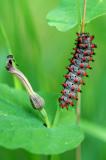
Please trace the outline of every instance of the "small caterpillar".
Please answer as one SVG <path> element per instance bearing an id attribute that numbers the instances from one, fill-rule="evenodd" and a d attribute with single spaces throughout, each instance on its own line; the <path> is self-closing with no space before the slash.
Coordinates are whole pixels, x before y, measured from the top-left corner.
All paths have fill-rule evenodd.
<path id="1" fill-rule="evenodd" d="M 92 41 L 94 38 L 94 36 L 92 36 L 88 33 L 77 33 L 76 46 L 74 49 L 73 57 L 70 60 L 70 65 L 66 68 L 68 69 L 68 73 L 64 76 L 65 78 L 65 82 L 62 84 L 64 88 L 61 92 L 62 95 L 61 96 L 59 99 L 59 103 L 61 108 L 67 108 L 68 110 L 69 105 L 72 106 L 74 106 L 74 101 L 77 100 L 78 100 L 77 93 L 80 92 L 81 92 L 80 87 L 81 84 L 85 84 L 83 80 L 83 77 L 87 77 L 88 76 L 86 71 L 87 69 L 91 69 L 90 62 L 90 61 L 94 61 L 93 58 L 94 52 L 94 48 L 98 47 L 96 45 L 92 43 Z"/>

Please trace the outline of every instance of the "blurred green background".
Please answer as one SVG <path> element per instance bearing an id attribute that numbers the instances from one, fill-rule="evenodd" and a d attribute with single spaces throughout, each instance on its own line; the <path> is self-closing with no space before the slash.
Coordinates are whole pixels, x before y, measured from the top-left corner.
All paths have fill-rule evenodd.
<path id="1" fill-rule="evenodd" d="M 1 26 L 0 35 L 0 62 L 3 67 L 2 58 L 8 54 L 7 45 L 6 39 L 4 37 L 2 28 L 4 27 L 11 49 L 20 68 L 23 71 L 30 81 L 34 89 L 52 94 L 53 93 L 57 94 L 57 98 L 61 88 L 60 84 L 64 81 L 63 75 L 66 73 L 65 68 L 69 63 L 67 58 L 70 58 L 70 53 L 74 46 L 76 35 L 74 34 L 78 31 L 78 27 L 64 33 L 57 31 L 54 27 L 49 27 L 46 20 L 46 16 L 48 12 L 56 6 L 59 0 L 0 0 L 0 22 Z M 106 120 L 105 116 L 106 110 L 106 53 L 106 15 L 99 18 L 86 25 L 86 31 L 91 33 L 95 35 L 95 42 L 98 47 L 96 50 L 95 61 L 93 65 L 93 69 L 94 70 L 90 71 L 89 77 L 86 81 L 86 86 L 82 87 L 83 92 L 82 94 L 81 117 L 89 121 L 102 127 L 106 127 Z M 82 145 L 82 160 L 106 160 L 106 144 L 97 138 L 87 135 Z M 39 156 L 31 154 L 21 149 L 12 151 L 13 150 L 8 150 L 1 147 L 0 150 L 0 160 L 17 160 L 21 159 L 26 160 L 38 160 Z M 13 78 L 1 66 L 0 79 L 0 83 L 6 83 L 12 86 L 14 86 Z M 64 159 L 75 159 L 75 150 L 74 150 L 64 153 L 59 156 L 59 159 L 63 160 Z M 41 160 L 45 160 L 50 157 L 41 155 L 40 158 Z M 58 155 L 54 158 L 58 159 Z"/>

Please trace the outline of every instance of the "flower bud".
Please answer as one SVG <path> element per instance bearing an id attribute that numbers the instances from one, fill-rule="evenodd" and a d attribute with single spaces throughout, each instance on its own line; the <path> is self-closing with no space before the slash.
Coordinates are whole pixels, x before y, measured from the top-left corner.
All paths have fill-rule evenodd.
<path id="1" fill-rule="evenodd" d="M 42 109 L 45 103 L 43 98 L 35 92 L 33 90 L 31 85 L 28 80 L 25 76 L 20 70 L 16 68 L 15 61 L 13 57 L 13 55 L 8 55 L 7 57 L 7 61 L 6 68 L 8 71 L 9 72 L 13 74 L 18 77 L 26 89 L 29 95 L 30 100 L 32 105 L 35 109 Z"/>

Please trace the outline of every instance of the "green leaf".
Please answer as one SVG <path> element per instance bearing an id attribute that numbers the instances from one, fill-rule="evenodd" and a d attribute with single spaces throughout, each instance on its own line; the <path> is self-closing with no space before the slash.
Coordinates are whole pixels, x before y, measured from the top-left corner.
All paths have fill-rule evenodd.
<path id="1" fill-rule="evenodd" d="M 0 145 L 7 148 L 14 149 L 18 148 L 22 148 L 32 153 L 44 154 L 48 155 L 49 154 L 58 154 L 74 148 L 78 146 L 81 142 L 83 139 L 83 134 L 79 127 L 75 125 L 74 116 L 75 118 L 74 113 L 73 111 L 58 111 L 59 113 L 59 119 L 52 128 L 46 128 L 43 124 L 43 122 L 39 119 L 37 111 L 33 110 L 27 95 L 24 91 L 13 89 L 9 87 L 6 85 L 0 85 Z M 52 115 L 52 110 L 47 110 L 49 111 L 49 115 Z M 50 104 L 50 102 L 46 102 L 48 108 Z M 53 99 L 53 95 L 51 98 L 51 103 Z M 67 118 L 65 119 L 66 115 L 67 113 Z M 45 97 L 48 96 L 49 95 L 45 95 Z M 53 107 L 52 105 L 51 108 Z"/>
<path id="2" fill-rule="evenodd" d="M 81 120 L 81 122 L 80 126 L 84 131 L 85 132 L 90 135 L 96 138 L 99 138 L 97 139 L 104 141 L 102 142 L 106 142 L 106 128 L 104 127 L 99 126 L 95 124 L 93 124 L 90 122 L 85 120 Z"/>
<path id="3" fill-rule="evenodd" d="M 74 0 L 62 0 L 60 4 L 53 10 L 48 13 L 47 17 L 48 23 L 50 26 L 54 26 L 60 31 L 67 31 L 72 28 L 76 26 L 80 21 L 80 17 L 82 17 L 83 7 L 83 0 L 77 1 L 79 0 L 72 1 Z M 88 23 L 92 20 L 96 18 L 105 14 L 106 14 L 106 0 L 88 0 L 87 3 L 87 10 L 86 19 L 86 23 Z"/>
<path id="4" fill-rule="evenodd" d="M 54 26 L 60 31 L 66 31 L 70 29 L 71 28 L 72 28 L 77 25 L 77 14 L 76 10 L 77 6 L 76 5 L 76 1 L 70 0 L 72 1 L 68 0 L 62 0 L 62 1 L 58 7 L 50 12 L 49 13 L 47 16 L 48 23 L 50 26 Z"/>

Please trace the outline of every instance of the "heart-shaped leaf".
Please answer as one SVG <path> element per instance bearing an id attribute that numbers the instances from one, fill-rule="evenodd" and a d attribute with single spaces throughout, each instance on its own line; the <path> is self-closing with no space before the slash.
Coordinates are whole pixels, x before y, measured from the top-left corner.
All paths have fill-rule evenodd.
<path id="1" fill-rule="evenodd" d="M 74 111 L 72 111 L 58 110 L 59 114 L 56 115 L 58 115 L 58 119 L 55 123 L 52 128 L 46 128 L 43 124 L 38 115 L 37 111 L 33 110 L 27 95 L 24 91 L 13 89 L 9 87 L 6 85 L 1 84 L 0 87 L 0 145 L 4 147 L 12 149 L 21 148 L 25 149 L 30 152 L 32 153 L 45 154 L 45 155 L 50 154 L 58 154 L 74 148 L 78 146 L 81 142 L 83 139 L 83 134 L 79 127 L 75 124 L 75 120 Z M 52 117 L 52 110 L 48 110 L 49 117 Z M 49 100 L 49 104 L 47 101 L 46 105 L 47 103 L 46 109 L 51 106 L 50 105 L 50 98 Z M 51 101 L 53 100 L 53 96 L 51 96 Z M 49 95 L 45 95 L 46 98 Z"/>
<path id="2" fill-rule="evenodd" d="M 48 23 L 50 26 L 54 26 L 60 31 L 67 31 L 72 28 L 76 26 L 79 22 L 82 16 L 83 6 L 83 0 L 80 0 L 79 4 L 78 5 L 78 0 L 61 0 L 61 3 L 53 10 L 48 13 L 47 17 Z M 87 23 L 96 18 L 102 15 L 106 14 L 106 0 L 88 0 L 87 2 L 87 6 L 86 23 Z"/>

